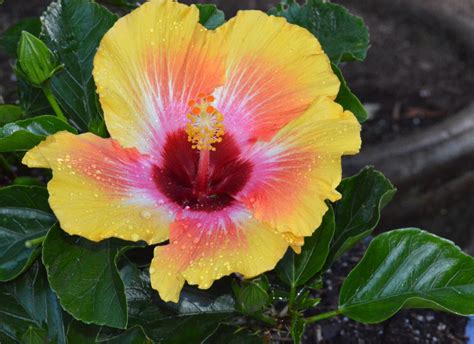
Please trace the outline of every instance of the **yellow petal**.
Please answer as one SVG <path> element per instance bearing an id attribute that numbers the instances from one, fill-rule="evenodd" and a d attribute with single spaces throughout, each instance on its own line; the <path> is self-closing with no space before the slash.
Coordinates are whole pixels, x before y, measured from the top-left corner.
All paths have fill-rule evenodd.
<path id="1" fill-rule="evenodd" d="M 199 93 L 210 93 L 216 87 L 223 83 L 224 71 L 222 56 L 219 50 L 220 44 L 218 39 L 212 31 L 208 31 L 199 24 L 199 10 L 194 6 L 188 6 L 169 0 L 152 0 L 118 20 L 111 30 L 106 33 L 95 56 L 93 72 L 105 118 L 106 124 L 111 136 L 126 147 L 136 147 L 140 152 L 158 155 L 168 133 L 185 127 L 189 100 L 196 97 Z"/>
<path id="2" fill-rule="evenodd" d="M 255 218 L 268 223 L 282 232 L 291 232 L 297 237 L 310 236 L 320 224 L 323 216 L 327 210 L 325 200 L 336 201 L 341 195 L 335 190 L 341 180 L 341 156 L 358 152 L 361 144 L 359 123 L 351 112 L 343 110 L 341 106 L 328 98 L 320 98 L 300 117 L 290 123 L 277 133 L 271 142 L 266 144 L 256 144 L 249 156 L 254 165 L 254 179 L 238 198 L 254 211 Z"/>
<path id="3" fill-rule="evenodd" d="M 100 138 L 91 134 L 74 135 L 67 132 L 61 132 L 49 137 L 25 155 L 23 163 L 30 167 L 51 168 L 53 172 L 53 179 L 48 183 L 49 202 L 63 229 L 70 234 L 80 235 L 96 242 L 111 237 L 134 241 L 143 240 L 151 244 L 167 240 L 169 231 L 170 215 L 160 203 L 160 196 L 153 182 L 152 175 L 154 166 L 151 160 L 134 149 L 124 149 L 114 140 Z"/>
<path id="4" fill-rule="evenodd" d="M 251 278 L 274 268 L 276 264 L 282 257 L 288 248 L 288 244 L 284 237 L 265 224 L 253 219 L 247 211 L 242 211 L 232 219 L 224 218 L 210 214 L 203 219 L 188 219 L 176 222 L 170 228 L 170 244 L 165 246 L 159 246 L 155 248 L 155 256 L 151 264 L 150 270 L 152 287 L 157 290 L 163 300 L 177 302 L 182 287 L 185 281 L 202 289 L 207 289 L 212 285 L 213 281 L 232 273 L 240 273 L 246 278 Z"/>
<path id="5" fill-rule="evenodd" d="M 268 140 L 282 127 L 305 112 L 313 101 L 320 97 L 328 97 L 334 100 L 337 95 L 340 83 L 331 68 L 329 60 L 315 37 L 305 29 L 287 22 L 284 18 L 274 17 L 259 11 L 240 11 L 237 15 L 217 30 L 217 35 L 224 37 L 226 57 L 226 83 L 214 93 L 217 103 L 217 108 L 224 114 L 226 127 L 238 132 L 242 141 L 255 140 Z"/>

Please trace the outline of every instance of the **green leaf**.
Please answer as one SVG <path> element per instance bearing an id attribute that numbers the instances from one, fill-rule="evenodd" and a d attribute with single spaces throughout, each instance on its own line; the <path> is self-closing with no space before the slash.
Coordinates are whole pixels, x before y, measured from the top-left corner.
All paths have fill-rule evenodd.
<path id="1" fill-rule="evenodd" d="M 302 315 L 298 313 L 294 313 L 291 318 L 290 333 L 294 343 L 297 344 L 301 343 L 301 339 L 304 333 L 306 324 L 305 321 L 304 317 Z"/>
<path id="2" fill-rule="evenodd" d="M 42 89 L 33 86 L 28 82 L 18 73 L 16 74 L 18 81 L 17 83 L 18 87 L 18 92 L 20 100 L 20 104 L 26 117 L 33 117 L 50 113 L 54 113 Z"/>
<path id="3" fill-rule="evenodd" d="M 335 211 L 336 227 L 328 258 L 326 264 L 326 268 L 333 262 L 354 246 L 357 242 L 365 238 L 371 234 L 379 221 L 381 211 L 393 197 L 396 192 L 396 190 L 390 182 L 382 173 L 375 170 L 371 167 L 367 167 L 361 171 L 358 175 L 343 180 L 337 190 L 342 194 L 342 199 L 335 204 Z"/>
<path id="4" fill-rule="evenodd" d="M 20 177 L 16 177 L 13 182 L 14 185 L 33 186 L 42 186 L 42 183 L 36 178 L 25 176 L 18 176 Z"/>
<path id="5" fill-rule="evenodd" d="M 226 324 L 221 324 L 212 335 L 207 338 L 200 343 L 205 344 L 223 344 L 221 343 L 230 344 L 264 344 L 263 338 L 256 334 L 250 333 L 248 330 L 234 326 Z"/>
<path id="6" fill-rule="evenodd" d="M 352 112 L 356 117 L 360 123 L 366 122 L 368 115 L 364 107 L 360 101 L 352 92 L 348 86 L 344 78 L 340 69 L 333 63 L 331 63 L 332 69 L 339 79 L 341 84 L 338 95 L 337 94 L 336 102 L 343 106 L 344 109 Z"/>
<path id="7" fill-rule="evenodd" d="M 99 243 L 95 243 L 76 236 L 71 236 L 62 231 L 59 227 L 55 225 L 48 233 L 43 245 L 43 261 L 45 265 L 51 287 L 57 294 L 63 308 L 75 318 L 86 323 L 91 323 L 118 328 L 125 328 L 127 324 L 127 307 L 124 286 L 116 267 L 116 259 L 118 255 L 129 243 L 116 240 L 106 240 Z"/>
<path id="8" fill-rule="evenodd" d="M 48 205 L 48 193 L 46 189 L 34 186 L 11 186 L 0 189 L 0 281 L 6 281 L 14 279 L 27 269 L 41 252 L 41 246 L 36 246 L 28 248 L 25 244 L 27 241 L 39 238 L 45 235 L 49 229 L 56 221 Z"/>
<path id="9" fill-rule="evenodd" d="M 20 40 L 21 35 L 23 31 L 29 32 L 35 36 L 39 36 L 41 29 L 41 23 L 39 18 L 26 18 L 17 22 L 6 30 L 0 37 L 0 47 L 6 52 L 12 56 L 16 56 L 18 44 Z"/>
<path id="10" fill-rule="evenodd" d="M 144 333 L 141 327 L 136 326 L 112 335 L 105 337 L 101 337 L 101 332 L 105 328 L 94 325 L 89 325 L 76 320 L 73 320 L 68 327 L 67 336 L 68 344 L 100 343 L 107 344 L 151 344 L 151 342 Z"/>
<path id="11" fill-rule="evenodd" d="M 268 280 L 265 275 L 264 275 L 252 280 L 242 281 L 240 286 L 236 286 L 235 290 L 237 305 L 238 308 L 241 312 L 249 314 L 262 310 L 270 301 L 270 296 L 268 292 L 269 288 L 269 284 Z"/>
<path id="12" fill-rule="evenodd" d="M 208 29 L 213 30 L 225 23 L 225 16 L 224 12 L 218 9 L 216 5 L 210 4 L 195 4 L 198 8 L 200 13 L 200 17 L 199 22 Z"/>
<path id="13" fill-rule="evenodd" d="M 62 67 L 58 64 L 54 55 L 42 41 L 33 35 L 23 30 L 18 49 L 17 72 L 20 72 L 22 76 L 34 85 L 39 87 L 48 80 Z"/>
<path id="14" fill-rule="evenodd" d="M 86 324 L 76 320 L 72 320 L 69 324 L 67 331 L 67 343 L 70 344 L 96 343 L 96 338 L 100 330 L 100 326 L 90 325 Z"/>
<path id="15" fill-rule="evenodd" d="M 319 298 L 313 298 L 311 295 L 311 291 L 307 289 L 299 292 L 295 300 L 295 309 L 299 310 L 304 311 L 310 308 L 314 307 L 320 303 L 321 299 Z"/>
<path id="16" fill-rule="evenodd" d="M 141 327 L 135 326 L 123 332 L 116 336 L 109 338 L 104 342 L 100 343 L 109 344 L 150 344 L 152 343 L 150 339 L 148 339 Z"/>
<path id="17" fill-rule="evenodd" d="M 339 310 L 345 315 L 355 320 L 367 323 L 375 323 L 380 322 L 392 316 L 402 308 L 429 308 L 440 309 L 460 315 L 474 315 L 474 259 L 464 253 L 450 241 L 418 229 L 409 228 L 388 232 L 380 235 L 373 240 L 363 258 L 348 276 L 344 282 L 341 290 Z"/>
<path id="18" fill-rule="evenodd" d="M 31 326 L 30 326 L 26 332 L 22 335 L 21 342 L 24 344 L 48 344 L 47 333 L 47 331 L 43 329 Z"/>
<path id="19" fill-rule="evenodd" d="M 102 6 L 89 0 L 58 0 L 50 5 L 42 17 L 42 26 L 45 42 L 54 53 L 58 56 L 60 61 L 65 67 L 64 71 L 54 77 L 52 83 L 53 92 L 60 106 L 78 128 L 84 131 L 88 130 L 91 122 L 100 118 L 102 114 L 96 93 L 95 85 L 92 77 L 93 59 L 100 40 L 116 21 L 117 17 Z"/>
<path id="20" fill-rule="evenodd" d="M 77 133 L 75 129 L 66 123 L 54 116 L 49 116 L 47 115 L 38 117 L 21 120 L 13 123 L 10 123 L 0 128 L 0 152 L 26 151 L 34 147 L 48 136 L 57 132 L 66 130 L 73 133 Z"/>
<path id="21" fill-rule="evenodd" d="M 126 287 L 126 291 L 129 310 L 129 326 L 137 325 L 142 327 L 148 337 L 157 342 L 171 343 L 200 343 L 215 331 L 221 322 L 231 319 L 235 312 L 235 304 L 231 295 L 213 293 L 212 289 L 205 291 L 198 290 L 194 287 L 186 287 L 182 290 L 180 299 L 178 304 L 162 302 L 155 291 L 151 287 L 148 273 L 141 271 L 135 266 L 127 263 L 121 270 L 121 275 Z"/>
<path id="22" fill-rule="evenodd" d="M 38 334 L 38 329 L 43 330 L 47 332 L 48 343 L 65 344 L 66 342 L 63 324 L 62 311 L 54 294 L 49 288 L 43 267 L 39 263 L 35 263 L 28 271 L 12 282 L 0 284 L 0 333 L 9 338 L 11 341 L 24 343 L 22 337 L 26 335 L 30 327 L 34 328 Z"/>
<path id="23" fill-rule="evenodd" d="M 122 7 L 128 9 L 133 9 L 137 7 L 138 2 L 129 1 L 125 0 L 102 0 L 101 2 L 115 6 Z"/>
<path id="24" fill-rule="evenodd" d="M 342 6 L 320 0 L 309 0 L 303 6 L 292 0 L 285 0 L 278 8 L 271 11 L 271 14 L 285 17 L 289 22 L 303 27 L 307 29 L 318 38 L 325 52 L 336 65 L 343 61 L 357 60 L 361 61 L 365 59 L 367 51 L 369 47 L 369 39 L 368 30 L 361 18 L 351 14 Z"/>
<path id="25" fill-rule="evenodd" d="M 0 105 L 0 125 L 5 125 L 5 124 L 19 120 L 23 115 L 23 110 L 20 106 L 12 105 Z"/>
<path id="26" fill-rule="evenodd" d="M 330 205 L 328 210 L 324 217 L 321 225 L 312 236 L 305 239 L 305 243 L 300 254 L 295 254 L 290 248 L 276 267 L 276 272 L 280 279 L 289 286 L 296 287 L 304 284 L 310 280 L 321 270 L 325 263 L 329 250 L 329 246 L 333 237 L 335 229 L 334 211 Z"/>

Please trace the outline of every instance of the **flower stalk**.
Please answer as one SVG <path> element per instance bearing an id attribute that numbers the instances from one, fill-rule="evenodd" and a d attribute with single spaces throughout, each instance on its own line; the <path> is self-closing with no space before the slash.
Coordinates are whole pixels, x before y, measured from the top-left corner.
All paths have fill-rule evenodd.
<path id="1" fill-rule="evenodd" d="M 305 319 L 306 323 L 309 324 L 317 322 L 323 320 L 335 317 L 341 314 L 341 310 L 339 309 L 337 309 L 335 310 L 319 314 Z"/>
<path id="2" fill-rule="evenodd" d="M 49 82 L 47 82 L 43 84 L 42 89 L 48 101 L 56 115 L 59 119 L 67 123 L 68 123 L 66 116 L 65 116 L 55 98 L 52 92 L 51 86 Z"/>
<path id="3" fill-rule="evenodd" d="M 44 241 L 46 237 L 47 236 L 41 236 L 43 237 L 34 238 L 36 239 L 29 240 L 25 242 L 25 247 L 30 248 L 35 247 L 33 246 L 41 245 Z"/>

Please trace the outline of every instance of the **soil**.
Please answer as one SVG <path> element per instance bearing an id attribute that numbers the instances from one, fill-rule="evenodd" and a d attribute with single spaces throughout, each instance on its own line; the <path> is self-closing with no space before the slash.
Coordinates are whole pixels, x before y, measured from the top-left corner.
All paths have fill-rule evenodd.
<path id="1" fill-rule="evenodd" d="M 388 11 L 377 4 L 377 0 L 333 0 L 347 6 L 353 12 L 362 16 L 370 29 L 372 46 L 364 63 L 348 63 L 343 65 L 343 72 L 351 88 L 369 108 L 371 117 L 364 127 L 363 134 L 365 144 L 374 144 L 391 140 L 397 137 L 415 132 L 452 115 L 471 101 L 474 87 L 474 70 L 469 63 L 472 58 L 448 32 L 444 32 L 434 23 L 430 24 L 409 15 L 402 7 Z M 402 311 L 392 318 L 378 325 L 363 325 L 342 317 L 324 321 L 307 329 L 304 343 L 465 343 L 464 333 L 466 318 L 433 311 L 416 310 L 412 311 Z M 337 304 L 338 292 L 343 279 L 363 254 L 364 245 L 360 245 L 343 258 L 326 277 L 322 311 L 334 309 Z M 51 0 L 6 0 L 0 7 L 0 33 L 21 18 L 40 15 Z M 417 222 L 410 224 L 429 224 L 424 228 L 430 228 L 429 223 L 433 211 L 443 214 L 446 232 L 467 211 L 466 206 L 474 202 L 461 195 L 454 196 L 460 206 L 457 213 L 442 207 L 426 213 L 417 214 Z M 13 61 L 0 51 L 0 102 L 16 102 L 15 81 L 10 65 Z M 215 0 L 229 18 L 239 8 L 254 8 L 267 9 L 270 4 L 278 1 L 261 0 L 231 1 L 225 0 Z M 434 226 L 440 226 L 439 217 L 432 221 Z M 3 171 L 0 175 L 2 179 L 7 175 Z M 392 219 L 391 223 L 397 223 L 397 219 Z"/>
<path id="2" fill-rule="evenodd" d="M 451 33 L 440 29 L 439 23 L 431 22 L 426 18 L 418 18 L 401 6 L 394 5 L 389 9 L 385 6 L 379 6 L 380 0 L 355 1 L 351 0 L 338 0 L 354 13 L 361 16 L 369 28 L 371 45 L 367 58 L 363 63 L 346 63 L 343 67 L 344 75 L 353 91 L 364 103 L 368 103 L 371 117 L 369 121 L 364 124 L 363 141 L 365 145 L 392 140 L 396 137 L 415 132 L 454 114 L 472 101 L 472 89 L 474 89 L 474 68 L 472 68 L 472 57 Z M 459 4 L 463 1 L 453 1 Z"/>

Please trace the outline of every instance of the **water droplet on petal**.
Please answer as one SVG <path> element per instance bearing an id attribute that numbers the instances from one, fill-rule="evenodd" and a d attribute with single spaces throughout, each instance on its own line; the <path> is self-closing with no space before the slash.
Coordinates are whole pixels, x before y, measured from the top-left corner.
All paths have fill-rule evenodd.
<path id="1" fill-rule="evenodd" d="M 145 219 L 150 219 L 151 217 L 151 213 L 148 211 L 142 211 L 140 214 L 141 217 Z"/>

